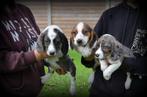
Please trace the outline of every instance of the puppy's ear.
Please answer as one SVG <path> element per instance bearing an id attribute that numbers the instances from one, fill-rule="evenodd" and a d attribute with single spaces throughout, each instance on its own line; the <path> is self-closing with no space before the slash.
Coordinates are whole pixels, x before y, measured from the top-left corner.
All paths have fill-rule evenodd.
<path id="1" fill-rule="evenodd" d="M 44 38 L 47 32 L 48 32 L 48 28 L 46 28 L 43 32 L 42 31 L 38 37 L 36 45 L 36 49 L 39 51 L 45 51 Z"/>
<path id="2" fill-rule="evenodd" d="M 134 57 L 133 52 L 131 49 L 123 45 L 118 41 L 116 41 L 115 46 L 116 44 L 115 49 L 116 53 L 118 53 L 118 55 L 122 56 L 123 54 L 123 57 Z"/>
<path id="3" fill-rule="evenodd" d="M 74 38 L 70 37 L 70 48 L 73 49 L 74 49 L 73 39 Z"/>
<path id="4" fill-rule="evenodd" d="M 89 44 L 90 48 L 91 48 L 97 39 L 98 38 L 95 32 L 92 30 L 92 32 L 90 34 L 90 39 Z"/>
<path id="5" fill-rule="evenodd" d="M 63 34 L 65 33 L 60 32 L 59 34 L 62 44 L 61 50 L 64 56 L 65 55 L 68 53 L 68 48 L 69 46 L 68 41 L 65 35 Z"/>
<path id="6" fill-rule="evenodd" d="M 123 45 L 122 48 L 124 57 L 135 57 L 132 50 L 129 48 Z"/>

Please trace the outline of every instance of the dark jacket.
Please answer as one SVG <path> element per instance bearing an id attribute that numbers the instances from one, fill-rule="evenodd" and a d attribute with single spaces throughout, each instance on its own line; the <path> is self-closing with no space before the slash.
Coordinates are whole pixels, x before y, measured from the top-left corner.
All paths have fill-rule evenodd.
<path id="1" fill-rule="evenodd" d="M 147 76 L 147 19 L 147 15 L 145 11 L 144 10 L 146 9 L 138 8 L 133 8 L 129 6 L 124 2 L 116 6 L 109 9 L 104 12 L 98 21 L 94 29 L 98 36 L 99 37 L 103 34 L 108 33 L 116 37 L 116 39 L 120 41 L 121 43 L 130 48 L 134 51 L 134 56 L 135 54 L 136 58 L 128 58 L 124 60 L 123 64 L 128 64 L 127 65 L 128 72 L 129 70 L 133 76 L 133 74 L 143 75 L 141 76 Z M 143 87 L 146 88 L 147 82 L 145 82 L 145 80 L 138 79 L 138 77 L 134 77 L 132 76 L 133 80 L 131 87 L 127 92 L 124 87 L 124 83 L 126 79 L 126 75 L 124 71 L 124 68 L 122 68 L 125 65 L 122 65 L 120 69 L 119 69 L 115 72 L 112 74 L 112 78 L 108 81 L 104 80 L 102 76 L 102 73 L 99 68 L 97 70 L 95 74 L 95 79 L 93 84 L 90 90 L 90 94 L 94 97 L 124 97 L 122 96 L 128 97 L 128 95 L 132 96 L 142 94 L 140 93 L 144 93 L 147 91 L 144 91 Z M 81 60 L 84 65 L 88 67 L 94 63 L 94 61 L 90 62 L 86 61 L 82 56 L 82 60 Z"/>
<path id="2" fill-rule="evenodd" d="M 0 96 L 6 97 L 10 96 L 11 97 L 15 96 L 16 97 L 36 97 L 39 93 L 41 89 L 42 85 L 40 78 L 40 76 L 44 74 L 44 70 L 43 66 L 41 62 L 37 62 L 33 51 L 32 50 L 35 45 L 36 39 L 37 41 L 37 36 L 40 32 L 40 31 L 30 10 L 26 7 L 22 5 L 16 4 L 15 9 L 8 13 L 4 14 L 0 13 Z"/>

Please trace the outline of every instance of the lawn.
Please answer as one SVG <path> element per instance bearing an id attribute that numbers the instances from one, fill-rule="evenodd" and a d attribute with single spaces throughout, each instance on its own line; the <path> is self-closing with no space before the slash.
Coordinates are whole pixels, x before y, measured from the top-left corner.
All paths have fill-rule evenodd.
<path id="1" fill-rule="evenodd" d="M 69 91 L 70 81 L 69 74 L 63 75 L 59 75 L 56 73 L 54 73 L 52 77 L 47 81 L 42 90 L 39 96 L 40 97 L 70 97 Z M 87 68 L 82 65 L 81 64 L 81 57 L 77 52 L 73 50 L 69 50 L 69 53 L 70 57 L 74 59 L 74 63 L 76 64 L 76 69 L 77 69 L 76 73 L 76 77 L 77 91 L 77 95 L 73 97 L 88 97 L 88 92 L 89 94 L 88 89 L 89 85 L 88 82 L 88 78 L 90 74 L 92 71 L 92 69 Z"/>

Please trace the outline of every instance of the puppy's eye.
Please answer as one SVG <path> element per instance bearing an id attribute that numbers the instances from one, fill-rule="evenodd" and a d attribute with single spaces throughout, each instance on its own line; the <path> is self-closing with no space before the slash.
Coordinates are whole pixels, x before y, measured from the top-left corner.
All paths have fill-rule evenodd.
<path id="1" fill-rule="evenodd" d="M 77 31 L 73 31 L 72 34 L 75 35 L 77 34 Z"/>
<path id="2" fill-rule="evenodd" d="M 87 34 L 89 32 L 86 30 L 82 32 L 84 33 L 82 34 Z"/>
<path id="3" fill-rule="evenodd" d="M 59 38 L 58 38 L 54 40 L 54 41 L 57 46 L 60 42 Z"/>
<path id="4" fill-rule="evenodd" d="M 106 53 L 112 52 L 111 51 L 111 47 L 109 46 L 102 46 L 102 50 Z"/>
<path id="5" fill-rule="evenodd" d="M 50 43 L 50 39 L 47 38 L 43 41 L 45 41 L 45 43 Z"/>

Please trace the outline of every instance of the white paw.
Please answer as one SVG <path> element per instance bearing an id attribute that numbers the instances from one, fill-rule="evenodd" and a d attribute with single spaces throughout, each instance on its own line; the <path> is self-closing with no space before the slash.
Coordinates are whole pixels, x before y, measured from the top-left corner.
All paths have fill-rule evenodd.
<path id="1" fill-rule="evenodd" d="M 128 90 L 130 88 L 132 80 L 130 77 L 130 73 L 128 71 L 127 73 L 127 77 L 125 83 L 125 89 Z"/>
<path id="2" fill-rule="evenodd" d="M 89 77 L 88 80 L 88 82 L 90 85 L 91 86 L 94 80 L 94 72 L 92 72 Z"/>
<path id="3" fill-rule="evenodd" d="M 105 80 L 109 80 L 111 77 L 111 73 L 110 72 L 105 70 L 104 72 L 103 70 L 103 76 Z"/>
<path id="4" fill-rule="evenodd" d="M 105 65 L 101 65 L 100 67 L 101 71 L 103 71 L 108 67 Z"/>
<path id="5" fill-rule="evenodd" d="M 102 72 L 103 71 L 107 69 L 106 68 L 108 67 L 108 65 L 105 60 L 99 60 L 100 64 L 100 68 Z"/>
<path id="6" fill-rule="evenodd" d="M 46 81 L 50 78 L 50 74 L 47 74 L 41 77 L 41 81 L 43 84 L 47 82 Z"/>
<path id="7" fill-rule="evenodd" d="M 41 77 L 41 81 L 43 84 L 46 83 L 47 79 L 48 81 L 47 77 L 43 76 Z"/>
<path id="8" fill-rule="evenodd" d="M 76 94 L 76 85 L 72 84 L 74 85 L 71 85 L 70 90 L 70 94 L 73 96 L 77 95 Z"/>

